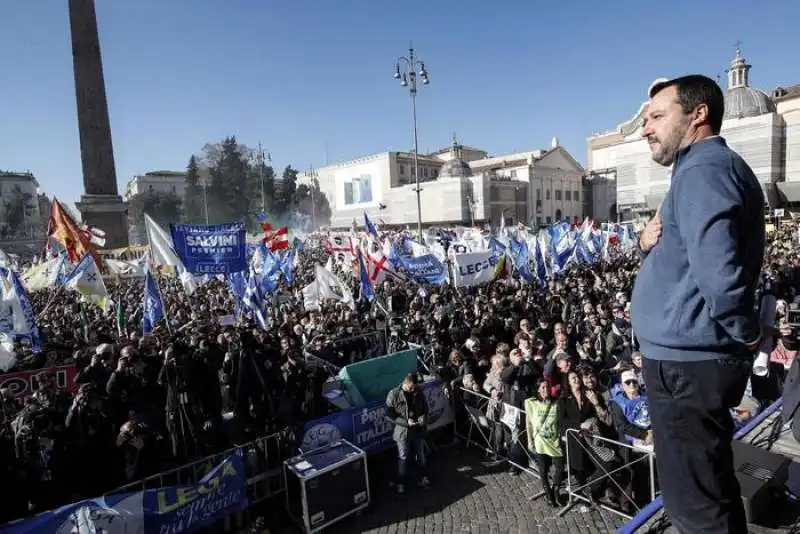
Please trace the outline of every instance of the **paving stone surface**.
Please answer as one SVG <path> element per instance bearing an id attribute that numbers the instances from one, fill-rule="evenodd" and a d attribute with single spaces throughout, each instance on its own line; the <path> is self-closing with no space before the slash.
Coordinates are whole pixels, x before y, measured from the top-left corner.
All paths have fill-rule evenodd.
<path id="1" fill-rule="evenodd" d="M 441 449 L 431 460 L 430 470 L 432 485 L 426 489 L 410 488 L 404 495 L 398 495 L 389 484 L 393 462 L 391 457 L 369 462 L 373 503 L 358 516 L 352 516 L 325 531 L 335 534 L 365 533 L 384 534 L 506 533 L 511 534 L 557 533 L 610 534 L 623 524 L 623 519 L 607 511 L 576 506 L 560 518 L 544 499 L 528 500 L 542 489 L 538 479 L 525 473 L 518 476 L 509 473 L 505 464 L 492 466 L 486 463 L 484 454 L 473 448 L 456 447 Z"/>

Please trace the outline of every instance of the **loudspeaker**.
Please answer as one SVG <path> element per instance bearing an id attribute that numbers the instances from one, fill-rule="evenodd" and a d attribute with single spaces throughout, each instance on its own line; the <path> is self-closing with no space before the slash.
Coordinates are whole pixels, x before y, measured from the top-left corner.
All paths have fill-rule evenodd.
<path id="1" fill-rule="evenodd" d="M 307 533 L 314 533 L 368 506 L 370 498 L 366 455 L 363 451 L 345 440 L 340 440 L 321 448 L 299 455 L 284 462 L 284 474 L 286 481 L 286 506 L 290 516 Z"/>
<path id="2" fill-rule="evenodd" d="M 788 469 L 791 461 L 782 455 L 768 451 L 734 439 L 732 445 L 733 449 L 735 473 L 741 489 L 741 495 L 748 523 L 757 523 L 763 512 L 767 510 L 777 490 L 781 492 L 788 478 Z"/>

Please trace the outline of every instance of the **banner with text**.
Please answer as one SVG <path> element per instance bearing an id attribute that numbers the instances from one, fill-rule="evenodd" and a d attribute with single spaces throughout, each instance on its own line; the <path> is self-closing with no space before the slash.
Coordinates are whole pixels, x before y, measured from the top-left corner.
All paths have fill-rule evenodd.
<path id="1" fill-rule="evenodd" d="M 446 266 L 432 254 L 426 254 L 418 257 L 402 256 L 398 258 L 399 267 L 401 271 L 406 273 L 411 278 L 422 283 L 441 285 L 448 281 L 448 275 Z"/>
<path id="2" fill-rule="evenodd" d="M 459 254 L 454 254 L 454 278 L 456 287 L 471 287 L 492 281 L 496 276 L 495 267 L 499 264 L 501 257 L 500 253 L 490 250 Z"/>
<path id="3" fill-rule="evenodd" d="M 74 392 L 76 389 L 74 382 L 77 372 L 74 364 L 59 366 L 36 370 L 27 370 L 4 373 L 0 374 L 0 389 L 8 389 L 13 396 L 23 398 L 31 395 L 38 387 L 38 376 L 43 373 L 49 373 L 54 375 L 56 384 L 58 388 Z"/>
<path id="4" fill-rule="evenodd" d="M 200 275 L 209 274 L 228 274 L 247 270 L 247 257 L 245 227 L 243 223 L 231 223 L 219 225 L 202 225 L 174 224 L 170 225 L 174 248 L 187 270 L 191 273 Z"/>
<path id="5" fill-rule="evenodd" d="M 301 448 L 306 452 L 343 438 L 369 453 L 377 453 L 387 449 L 392 445 L 393 422 L 387 419 L 385 399 L 371 403 L 364 407 L 341 411 L 305 424 Z M 446 397 L 439 381 L 431 381 L 423 384 L 421 388 L 425 395 L 428 405 L 428 430 L 435 430 L 452 423 L 453 419 L 450 402 Z"/>
<path id="6" fill-rule="evenodd" d="M 1 534 L 43 534 L 79 532 L 113 534 L 166 534 L 195 532 L 216 521 L 247 507 L 244 467 L 241 449 L 214 468 L 197 485 L 187 486 L 167 487 L 80 501 L 8 526 L 0 531 Z"/>

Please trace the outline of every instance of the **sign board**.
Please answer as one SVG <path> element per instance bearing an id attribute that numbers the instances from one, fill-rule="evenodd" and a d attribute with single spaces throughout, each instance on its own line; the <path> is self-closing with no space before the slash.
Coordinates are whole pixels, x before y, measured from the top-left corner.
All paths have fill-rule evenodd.
<path id="1" fill-rule="evenodd" d="M 247 258 L 245 234 L 245 228 L 243 222 L 217 225 L 205 225 L 171 224 L 171 232 L 175 250 L 186 268 L 190 273 L 198 275 L 207 275 L 226 274 L 247 271 Z"/>

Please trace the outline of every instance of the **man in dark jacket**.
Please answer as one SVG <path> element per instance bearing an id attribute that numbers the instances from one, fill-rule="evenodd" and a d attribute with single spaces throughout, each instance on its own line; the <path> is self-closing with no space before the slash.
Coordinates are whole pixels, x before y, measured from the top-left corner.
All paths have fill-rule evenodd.
<path id="1" fill-rule="evenodd" d="M 429 479 L 424 475 L 426 464 L 425 438 L 428 410 L 428 406 L 424 394 L 419 387 L 415 375 L 409 373 L 400 385 L 389 392 L 386 402 L 386 416 L 395 423 L 393 438 L 397 445 L 398 455 L 398 478 L 397 489 L 398 493 L 404 493 L 407 480 L 407 463 L 409 458 L 415 458 L 420 471 L 419 485 L 423 487 L 429 485 Z"/>
<path id="2" fill-rule="evenodd" d="M 659 476 L 665 508 L 674 526 L 682 533 L 747 533 L 747 526 L 734 466 L 732 449 L 733 423 L 729 411 L 740 402 L 752 368 L 753 354 L 762 340 L 761 324 L 755 308 L 755 295 L 765 247 L 764 195 L 757 177 L 741 156 L 729 148 L 720 134 L 725 108 L 723 90 L 712 80 L 699 74 L 655 82 L 649 91 L 650 101 L 644 115 L 643 137 L 648 141 L 654 162 L 672 168 L 671 183 L 663 202 L 638 239 L 644 258 L 633 292 L 631 317 L 644 359 L 643 369 L 649 398 Z M 731 79 L 738 83 L 747 73 L 744 61 L 730 72 Z"/>

